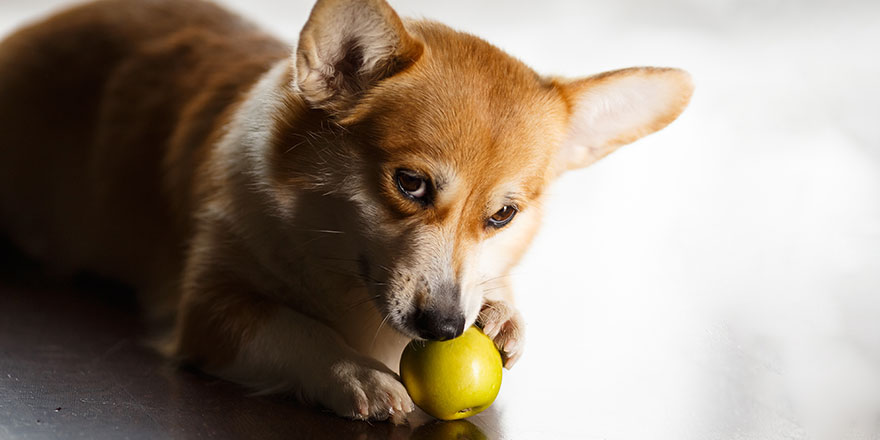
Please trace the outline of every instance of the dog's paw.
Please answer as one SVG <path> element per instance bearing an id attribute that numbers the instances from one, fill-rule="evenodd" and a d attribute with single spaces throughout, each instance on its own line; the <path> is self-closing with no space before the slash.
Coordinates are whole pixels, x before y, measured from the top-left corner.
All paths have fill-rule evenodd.
<path id="1" fill-rule="evenodd" d="M 407 414 L 414 410 L 414 405 L 406 389 L 395 374 L 382 367 L 376 368 L 351 361 L 343 361 L 334 365 L 331 370 L 333 384 L 317 399 L 340 416 L 360 420 L 388 420 L 397 425 L 406 423 Z"/>
<path id="2" fill-rule="evenodd" d="M 525 322 L 516 308 L 504 301 L 486 300 L 480 312 L 479 319 L 484 333 L 492 339 L 502 354 L 505 368 L 511 369 L 523 353 Z"/>

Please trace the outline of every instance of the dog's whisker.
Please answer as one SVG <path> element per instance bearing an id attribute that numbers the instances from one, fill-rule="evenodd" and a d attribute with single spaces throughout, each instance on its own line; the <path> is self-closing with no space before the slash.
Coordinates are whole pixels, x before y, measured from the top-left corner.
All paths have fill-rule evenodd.
<path id="1" fill-rule="evenodd" d="M 369 304 L 375 300 L 380 298 L 380 295 L 374 295 L 376 296 L 369 297 L 356 302 L 353 304 L 343 309 L 342 314 L 348 312 L 356 308 Z"/>
<path id="2" fill-rule="evenodd" d="M 365 274 L 340 267 L 324 265 L 312 263 L 315 266 L 332 273 L 349 276 L 365 284 L 369 283 L 369 285 L 380 287 L 389 285 L 387 283 L 373 278 Z M 333 260 L 333 258 L 325 258 L 328 259 Z M 357 260 L 348 260 L 352 262 Z"/>
<path id="3" fill-rule="evenodd" d="M 291 152 L 298 147 L 304 143 L 305 142 L 300 142 L 298 143 L 293 145 L 289 148 L 283 153 L 285 155 Z"/>
<path id="4" fill-rule="evenodd" d="M 487 283 L 498 280 L 504 278 L 510 277 L 514 275 L 513 273 L 508 273 L 506 274 L 486 279 L 482 281 L 476 285 L 481 286 Z"/>
<path id="5" fill-rule="evenodd" d="M 385 271 L 386 274 L 390 274 L 395 272 L 394 270 L 384 265 L 381 265 L 381 264 L 377 266 L 382 270 Z"/>
<path id="6" fill-rule="evenodd" d="M 335 257 L 315 256 L 318 258 L 326 260 L 341 261 L 356 262 L 360 262 L 360 260 L 359 259 L 349 258 L 339 257 Z"/>
<path id="7" fill-rule="evenodd" d="M 384 319 L 382 320 L 377 328 L 373 338 L 370 345 L 370 351 L 372 351 L 379 333 L 386 322 L 387 322 L 391 315 L 390 313 L 386 313 Z"/>
<path id="8" fill-rule="evenodd" d="M 308 245 L 323 238 L 325 238 L 329 236 L 327 235 L 319 235 L 304 241 L 298 244 L 299 245 L 295 248 L 298 250 L 302 250 Z"/>
<path id="9" fill-rule="evenodd" d="M 307 229 L 293 228 L 296 230 L 307 232 L 327 233 L 330 234 L 344 234 L 345 232 L 343 231 L 327 229 Z"/>

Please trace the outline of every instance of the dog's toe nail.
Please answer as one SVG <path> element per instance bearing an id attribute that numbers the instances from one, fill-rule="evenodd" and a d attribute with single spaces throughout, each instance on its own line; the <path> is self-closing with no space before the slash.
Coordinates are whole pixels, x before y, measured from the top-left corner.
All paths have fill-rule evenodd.
<path id="1" fill-rule="evenodd" d="M 362 418 L 366 418 L 369 414 L 369 410 L 367 405 L 364 403 L 359 403 L 357 407 L 357 412 L 358 416 Z"/>
<path id="2" fill-rule="evenodd" d="M 508 357 L 505 361 L 504 367 L 509 370 L 513 368 L 513 367 L 517 362 L 521 355 L 517 354 L 513 355 Z"/>
<path id="3" fill-rule="evenodd" d="M 517 341 L 512 339 L 506 342 L 503 348 L 505 352 L 512 353 L 516 350 L 517 346 Z"/>
<path id="4" fill-rule="evenodd" d="M 491 334 L 495 327 L 495 323 L 491 323 L 483 327 L 483 330 L 484 334 L 489 335 Z"/>
<path id="5" fill-rule="evenodd" d="M 396 413 L 398 414 L 392 414 L 389 418 L 392 423 L 396 425 L 403 425 L 407 423 L 408 421 L 405 414 L 401 413 Z"/>

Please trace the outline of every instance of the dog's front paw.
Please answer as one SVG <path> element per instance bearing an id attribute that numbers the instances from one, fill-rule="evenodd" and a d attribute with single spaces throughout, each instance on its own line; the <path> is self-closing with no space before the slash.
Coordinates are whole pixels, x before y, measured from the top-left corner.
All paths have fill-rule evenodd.
<path id="1" fill-rule="evenodd" d="M 504 366 L 508 369 L 512 368 L 522 354 L 524 346 L 524 335 L 525 325 L 522 317 L 516 308 L 504 301 L 486 300 L 479 315 L 479 321 L 483 327 L 483 332 L 493 340 L 504 358 Z"/>
<path id="2" fill-rule="evenodd" d="M 407 391 L 396 375 L 381 366 L 377 368 L 351 361 L 343 361 L 334 365 L 331 370 L 333 384 L 317 399 L 340 416 L 361 420 L 389 420 L 395 424 L 404 424 L 408 413 L 414 411 L 414 405 Z"/>

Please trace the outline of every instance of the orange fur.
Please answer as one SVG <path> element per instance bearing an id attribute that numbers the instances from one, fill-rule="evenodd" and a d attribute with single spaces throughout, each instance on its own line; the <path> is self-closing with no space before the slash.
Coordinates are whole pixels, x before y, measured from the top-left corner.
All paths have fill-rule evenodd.
<path id="1" fill-rule="evenodd" d="M 85 269 L 134 284 L 150 316 L 175 322 L 165 352 L 216 374 L 262 389 L 290 391 L 351 418 L 398 418 L 412 407 L 390 370 L 374 359 L 393 367 L 405 342 L 420 335 L 418 316 L 432 307 L 469 325 L 478 320 L 512 364 L 522 352 L 523 324 L 505 276 L 523 255 L 540 223 L 543 191 L 563 170 L 587 165 L 625 144 L 661 128 L 679 116 L 693 89 L 686 74 L 675 69 L 629 69 L 572 81 L 543 77 L 488 43 L 431 21 L 402 21 L 383 0 L 319 0 L 304 28 L 296 51 L 215 5 L 200 0 L 100 1 L 76 7 L 20 30 L 0 43 L 0 231 L 32 255 L 66 270 Z M 427 205 L 405 196 L 394 179 L 401 168 L 425 175 L 433 197 Z M 519 210 L 511 224 L 502 228 L 490 226 L 488 219 L 505 205 Z"/>

